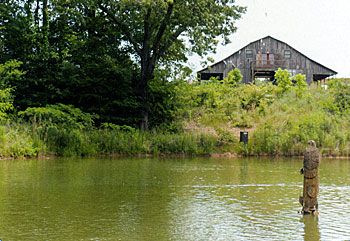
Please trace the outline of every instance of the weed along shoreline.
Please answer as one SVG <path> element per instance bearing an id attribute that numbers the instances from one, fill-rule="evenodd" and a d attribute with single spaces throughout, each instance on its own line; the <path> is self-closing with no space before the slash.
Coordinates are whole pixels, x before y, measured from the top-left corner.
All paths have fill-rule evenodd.
<path id="1" fill-rule="evenodd" d="M 302 155 L 289 156 L 283 155 L 272 155 L 266 154 L 252 155 L 248 155 L 232 153 L 223 153 L 201 154 L 164 154 L 160 153 L 158 154 L 109 154 L 95 155 L 95 157 L 143 157 L 147 158 L 148 157 L 152 158 L 157 157 L 182 158 L 195 157 L 207 157 L 216 159 L 225 158 L 257 158 L 255 157 L 262 158 L 281 158 L 279 157 L 287 158 L 302 159 L 305 157 Z M 345 160 L 350 159 L 350 156 L 332 156 L 324 155 L 320 157 L 326 159 L 341 159 Z M 50 156 L 38 157 L 39 159 L 52 158 L 59 157 L 57 156 L 52 155 Z M 34 158 L 36 157 L 31 157 Z"/>
<path id="2" fill-rule="evenodd" d="M 0 160 L 25 159 L 51 159 L 59 157 L 162 157 L 177 158 L 200 157 L 221 158 L 236 158 L 251 157 L 268 158 L 289 157 L 303 159 L 303 152 L 288 153 L 276 152 L 272 153 L 254 152 L 258 147 L 254 145 L 254 139 L 248 139 L 248 142 L 244 143 L 237 139 L 234 139 L 230 142 L 222 141 L 217 134 L 203 134 L 185 132 L 181 134 L 177 133 L 164 133 L 142 132 L 136 129 L 126 131 L 103 129 L 95 129 L 97 130 L 70 132 L 63 131 L 65 143 L 61 140 L 58 145 L 57 143 L 46 143 L 40 142 L 40 148 L 36 147 L 34 151 L 29 149 L 26 145 L 21 146 L 17 145 L 17 151 L 7 155 L 2 154 Z M 349 159 L 350 155 L 336 155 L 336 150 L 324 149 L 320 148 L 322 158 L 333 159 Z M 308 145 L 303 143 L 297 143 L 300 149 Z M 28 140 L 36 139 L 29 135 Z"/>
<path id="3" fill-rule="evenodd" d="M 167 158 L 182 158 L 201 157 L 217 159 L 226 158 L 232 159 L 239 158 L 264 158 L 262 159 L 269 158 L 284 158 L 303 159 L 303 156 L 290 156 L 261 154 L 259 155 L 247 155 L 231 153 L 223 153 L 201 154 L 161 154 L 163 153 L 155 154 L 119 154 L 113 153 L 115 154 L 100 154 L 84 156 L 80 156 L 72 155 L 68 156 L 56 155 L 53 154 L 49 155 L 27 156 L 22 156 L 12 157 L 10 156 L 6 157 L 4 156 L 0 157 L 0 160 L 4 161 L 20 159 L 30 160 L 33 159 L 43 160 L 47 160 L 65 157 L 87 157 L 110 158 L 129 157 L 152 158 L 164 157 Z M 326 159 L 334 159 L 349 160 L 350 156 L 321 156 L 321 158 Z"/>
<path id="4" fill-rule="evenodd" d="M 319 147 L 321 156 L 329 158 L 349 158 L 350 151 L 350 81 L 346 79 L 332 79 L 327 81 L 328 89 L 316 84 L 309 86 L 303 82 L 303 76 L 298 75 L 297 81 L 285 70 L 279 69 L 276 74 L 277 85 L 267 82 L 258 82 L 248 85 L 238 84 L 241 78 L 238 71 L 234 71 L 232 78 L 221 81 L 214 79 L 207 82 L 190 84 L 184 81 L 171 82 L 174 88 L 171 107 L 169 106 L 167 118 L 158 120 L 158 115 L 150 116 L 153 124 L 148 130 L 141 130 L 134 125 L 120 125 L 108 122 L 100 123 L 97 115 L 85 112 L 71 105 L 58 104 L 41 107 L 29 107 L 25 110 L 10 114 L 3 113 L 0 128 L 0 157 L 5 158 L 60 156 L 138 155 L 164 156 L 203 156 L 219 157 L 270 156 L 297 157 L 302 156 L 309 140 L 315 140 Z M 13 108 L 12 102 L 8 102 L 9 107 Z M 246 133 L 245 138 L 239 135 Z"/>

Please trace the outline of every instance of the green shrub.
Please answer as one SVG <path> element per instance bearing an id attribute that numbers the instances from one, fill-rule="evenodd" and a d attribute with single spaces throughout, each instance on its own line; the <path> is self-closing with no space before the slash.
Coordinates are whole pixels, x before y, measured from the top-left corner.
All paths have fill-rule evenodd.
<path id="1" fill-rule="evenodd" d="M 235 68 L 228 73 L 226 78 L 224 78 L 223 83 L 228 86 L 236 87 L 241 81 L 243 76 L 242 75 L 239 69 Z"/>
<path id="2" fill-rule="evenodd" d="M 34 143 L 33 139 L 28 130 L 28 126 L 24 125 L 20 125 L 15 123 L 10 124 L 12 125 L 6 124 L 0 127 L 0 157 L 25 157 L 27 156 L 32 157 L 39 155 L 40 148 Z"/>
<path id="3" fill-rule="evenodd" d="M 330 98 L 329 102 L 326 103 L 325 108 L 329 110 L 331 113 L 345 115 L 349 115 L 350 113 L 350 82 L 346 80 L 337 79 L 333 80 L 329 83 L 330 88 L 329 89 L 332 93 L 334 98 Z"/>
<path id="4" fill-rule="evenodd" d="M 282 70 L 280 67 L 277 72 L 276 70 L 275 77 L 277 84 L 278 88 L 279 86 L 280 91 L 282 94 L 286 92 L 292 88 L 293 84 L 291 76 L 286 69 Z"/>
<path id="5" fill-rule="evenodd" d="M 13 94 L 12 96 L 13 88 L 11 87 L 11 83 L 13 80 L 21 78 L 25 73 L 19 70 L 20 65 L 21 66 L 22 62 L 14 60 L 11 60 L 4 63 L 5 64 L 0 64 L 0 121 L 8 120 L 8 113 L 13 110 Z"/>
<path id="6" fill-rule="evenodd" d="M 25 110 L 18 113 L 18 116 L 25 117 L 35 125 L 37 125 L 46 129 L 50 128 L 54 128 L 79 129 L 88 129 L 93 127 L 94 121 L 93 119 L 98 116 L 90 114 L 82 111 L 78 108 L 75 108 L 71 105 L 57 104 L 55 105 L 48 105 L 45 107 L 30 107 Z"/>

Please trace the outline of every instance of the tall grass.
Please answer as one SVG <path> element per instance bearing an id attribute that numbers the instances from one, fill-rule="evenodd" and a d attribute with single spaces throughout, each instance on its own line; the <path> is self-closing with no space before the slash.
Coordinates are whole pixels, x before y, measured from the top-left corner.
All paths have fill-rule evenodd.
<path id="1" fill-rule="evenodd" d="M 315 140 L 324 155 L 349 156 L 350 139 L 349 138 L 350 116 L 331 113 L 324 104 L 331 100 L 334 93 L 325 91 L 320 88 L 309 88 L 305 95 L 301 98 L 295 95 L 291 92 L 279 99 L 268 107 L 266 117 L 260 119 L 256 129 L 253 134 L 252 142 L 249 149 L 249 153 L 253 155 L 263 154 L 278 155 L 302 155 L 309 140 Z"/>
<path id="2" fill-rule="evenodd" d="M 302 155 L 309 140 L 315 140 L 323 155 L 338 156 L 349 156 L 350 150 L 350 85 L 342 80 L 334 80 L 329 82 L 330 89 L 326 90 L 318 86 L 293 86 L 283 89 L 278 86 L 273 86 L 269 84 L 255 85 L 239 85 L 234 88 L 218 83 L 208 83 L 204 86 L 195 86 L 189 97 L 192 101 L 192 115 L 197 118 L 184 118 L 184 122 L 193 123 L 199 127 L 212 128 L 222 140 L 215 152 L 222 152 L 229 151 L 235 153 L 247 155 L 282 155 L 287 156 Z M 221 138 L 242 130 L 249 131 L 249 144 L 245 146 L 238 142 L 240 136 L 236 136 L 234 141 L 229 138 Z"/>
<path id="3" fill-rule="evenodd" d="M 15 123 L 10 124 L 8 123 L 3 123 L 0 127 L 0 157 L 4 158 L 9 157 L 37 156 L 40 150 L 40 149 L 34 142 L 33 138 L 30 134 L 30 132 L 27 125 L 22 125 Z"/>
<path id="4" fill-rule="evenodd" d="M 136 130 L 132 132 L 127 131 L 103 129 L 85 130 L 75 130 L 59 129 L 53 128 L 48 130 L 46 138 L 37 132 L 33 131 L 28 124 L 19 124 L 15 127 L 9 127 L 6 131 L 4 126 L 0 128 L 0 155 L 17 157 L 22 156 L 33 156 L 50 154 L 62 156 L 82 156 L 102 154 L 182 154 L 190 155 L 209 154 L 216 152 L 218 143 L 218 139 L 215 135 L 190 133 L 178 133 L 158 132 L 152 131 L 144 132 Z"/>
<path id="5" fill-rule="evenodd" d="M 139 131 L 129 132 L 117 131 L 101 130 L 94 133 L 94 137 L 93 139 L 97 145 L 99 150 L 105 153 L 137 154 L 139 153 L 146 154 L 211 154 L 216 150 L 217 140 L 215 136 L 206 134 L 186 133 L 187 132 L 178 133 L 158 132 L 154 131 L 144 132 Z"/>
<path id="6" fill-rule="evenodd" d="M 162 128 L 145 132 L 126 126 L 122 127 L 108 123 L 99 128 L 94 128 L 89 117 L 73 108 L 69 107 L 70 112 L 78 113 L 88 121 L 76 125 L 77 120 L 73 119 L 67 111 L 62 114 L 55 109 L 49 112 L 45 109 L 29 109 L 33 112 L 24 112 L 32 118 L 20 123 L 14 122 L 0 124 L 0 156 L 5 157 L 33 156 L 50 154 L 65 156 L 78 156 L 104 154 L 179 154 L 194 155 L 231 152 L 246 155 L 280 155 L 289 156 L 302 155 L 309 139 L 315 140 L 323 155 L 336 156 L 350 156 L 350 86 L 341 82 L 331 83 L 328 91 L 319 87 L 297 88 L 292 88 L 283 91 L 278 87 L 268 84 L 264 84 L 260 86 L 250 85 L 241 85 L 229 86 L 216 82 L 203 85 L 186 86 L 185 90 L 180 90 L 182 104 L 177 111 L 178 118 L 171 124 L 177 128 Z M 237 134 L 241 130 L 249 131 L 249 141 L 247 146 L 240 143 Z M 40 114 L 40 118 L 36 118 L 36 113 Z"/>
<path id="7" fill-rule="evenodd" d="M 28 156 L 32 157 L 40 155 L 77 156 L 88 156 L 100 154 L 183 154 L 190 155 L 209 154 L 213 153 L 217 150 L 218 140 L 217 136 L 206 134 L 188 133 L 184 132 L 180 133 L 174 133 L 151 131 L 144 132 L 136 130 L 132 131 L 101 129 L 86 130 L 72 129 L 65 129 L 49 128 L 46 134 L 41 133 L 31 125 L 27 123 L 21 123 L 23 124 L 7 125 L 0 126 L 0 157 L 23 157 Z"/>

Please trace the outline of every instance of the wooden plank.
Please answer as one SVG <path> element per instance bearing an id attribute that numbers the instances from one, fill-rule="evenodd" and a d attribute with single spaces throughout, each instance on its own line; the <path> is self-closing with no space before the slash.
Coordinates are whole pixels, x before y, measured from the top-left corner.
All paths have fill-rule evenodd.
<path id="1" fill-rule="evenodd" d="M 202 73 L 223 73 L 225 78 L 233 68 L 237 67 L 241 70 L 243 77 L 243 82 L 247 84 L 250 80 L 252 71 L 251 67 L 262 67 L 267 66 L 269 70 L 277 70 L 277 68 L 292 70 L 296 73 L 305 73 L 308 84 L 312 83 L 313 74 L 331 75 L 335 73 L 329 69 L 308 58 L 304 55 L 283 42 L 270 37 L 265 38 L 251 43 L 233 54 L 224 60 L 215 64 L 210 68 L 199 71 Z M 284 58 L 284 50 L 291 50 L 291 58 Z M 253 54 L 253 58 L 246 58 L 246 50 L 252 50 Z M 269 66 L 267 62 L 267 54 L 269 54 Z"/>

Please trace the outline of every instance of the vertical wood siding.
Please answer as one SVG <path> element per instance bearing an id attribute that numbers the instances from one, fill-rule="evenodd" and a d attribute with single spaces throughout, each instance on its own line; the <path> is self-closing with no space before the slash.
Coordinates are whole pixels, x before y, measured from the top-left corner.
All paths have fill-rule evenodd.
<path id="1" fill-rule="evenodd" d="M 283 42 L 269 36 L 253 42 L 244 47 L 223 60 L 209 67 L 198 72 L 199 73 L 222 73 L 225 78 L 229 72 L 236 67 L 240 70 L 243 76 L 242 83 L 248 83 L 252 81 L 252 73 L 256 70 L 255 65 L 261 61 L 260 59 L 262 55 L 266 54 L 275 55 L 269 59 L 271 59 L 269 68 L 259 69 L 263 71 L 275 71 L 279 68 L 286 69 L 296 74 L 305 74 L 307 83 L 310 84 L 313 82 L 313 75 L 323 75 L 328 76 L 335 75 L 336 72 L 312 60 L 290 46 Z M 246 50 L 251 50 L 253 54 L 253 58 L 246 58 Z M 284 53 L 285 50 L 289 50 L 291 54 L 290 58 L 285 58 Z"/>

